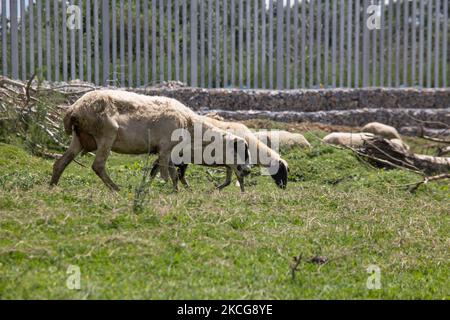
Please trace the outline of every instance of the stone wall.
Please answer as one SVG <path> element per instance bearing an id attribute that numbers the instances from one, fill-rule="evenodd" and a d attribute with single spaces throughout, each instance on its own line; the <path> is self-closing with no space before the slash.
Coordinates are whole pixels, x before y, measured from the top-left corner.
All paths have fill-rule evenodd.
<path id="1" fill-rule="evenodd" d="M 293 90 L 283 91 L 261 90 L 213 89 L 163 86 L 156 88 L 136 89 L 135 92 L 151 95 L 160 95 L 176 98 L 196 111 L 204 113 L 214 111 L 225 117 L 238 119 L 257 118 L 267 118 L 282 121 L 310 121 L 341 125 L 361 126 L 368 122 L 377 121 L 392 125 L 397 127 L 417 125 L 419 120 L 436 122 L 427 126 L 439 128 L 443 126 L 438 122 L 450 124 L 450 89 L 415 89 L 411 88 L 399 89 L 372 88 L 362 89 Z"/>

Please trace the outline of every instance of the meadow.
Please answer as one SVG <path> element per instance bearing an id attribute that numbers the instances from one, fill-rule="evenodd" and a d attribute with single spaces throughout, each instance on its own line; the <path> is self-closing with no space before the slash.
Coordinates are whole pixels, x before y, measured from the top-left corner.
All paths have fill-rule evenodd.
<path id="1" fill-rule="evenodd" d="M 282 155 L 291 166 L 287 190 L 279 190 L 269 176 L 261 176 L 257 167 L 247 180 L 246 193 L 241 193 L 235 184 L 219 192 L 213 188 L 225 178 L 221 169 L 190 166 L 186 175 L 192 187 L 174 194 L 170 185 L 156 179 L 150 186 L 142 183 L 143 172 L 151 161 L 145 156 L 135 157 L 113 154 L 107 163 L 110 176 L 122 187 L 119 193 L 110 192 L 90 168 L 93 158 L 89 154 L 79 159 L 80 164 L 72 163 L 63 175 L 58 187 L 50 189 L 49 184 L 53 161 L 30 155 L 26 146 L 14 141 L 0 144 L 0 299 L 357 299 L 450 299 L 449 233 L 450 193 L 448 183 L 440 182 L 423 185 L 413 194 L 405 186 L 421 178 L 407 171 L 376 169 L 360 161 L 349 151 L 321 144 L 315 137 L 324 135 L 323 130 L 305 134 L 314 146 L 309 150 L 282 151 Z M 380 289 L 368 289 L 369 265 L 376 265 L 380 271 Z M 72 289 L 65 284 L 71 275 L 69 266 L 80 267 L 80 290 Z M 301 258 L 294 271 L 294 257 Z M 413 147 L 421 142 L 409 139 Z M 147 191 L 139 195 L 136 190 L 140 188 Z"/>

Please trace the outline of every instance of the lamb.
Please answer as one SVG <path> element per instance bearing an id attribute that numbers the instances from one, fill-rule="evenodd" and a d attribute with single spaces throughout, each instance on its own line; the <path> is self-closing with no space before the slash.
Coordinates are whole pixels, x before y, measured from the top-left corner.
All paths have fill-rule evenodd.
<path id="1" fill-rule="evenodd" d="M 202 122 L 197 114 L 176 100 L 164 97 L 152 97 L 123 91 L 105 90 L 88 92 L 71 106 L 64 117 L 64 126 L 67 134 L 72 134 L 72 140 L 68 149 L 61 158 L 54 163 L 51 185 L 57 185 L 61 175 L 67 166 L 79 153 L 97 151 L 92 169 L 111 190 L 119 191 L 119 187 L 110 179 L 105 170 L 105 163 L 111 151 L 124 154 L 136 154 L 155 153 L 159 154 L 158 163 L 161 168 L 161 174 L 166 181 L 170 175 L 175 190 L 177 188 L 178 176 L 172 161 L 172 151 L 179 142 L 171 139 L 173 132 L 178 129 L 182 129 L 191 134 L 196 124 L 219 133 L 227 142 L 231 142 L 235 148 L 239 142 L 245 145 L 245 153 L 248 157 L 248 147 L 243 139 L 229 134 L 208 124 Z M 236 165 L 236 170 L 240 172 L 248 168 L 245 164 L 239 168 Z M 202 139 L 201 144 L 205 143 Z"/>
<path id="2" fill-rule="evenodd" d="M 267 168 L 269 168 L 272 177 L 279 188 L 285 189 L 287 185 L 288 167 L 287 161 L 281 158 L 279 154 L 257 139 L 257 138 L 249 128 L 242 124 L 233 122 L 221 121 L 207 116 L 202 119 L 208 123 L 244 139 L 248 143 L 251 160 L 251 164 L 257 164 Z M 188 165 L 178 165 L 179 180 L 186 186 L 190 186 L 189 185 L 185 178 L 185 173 Z M 227 167 L 225 182 L 217 187 L 219 190 L 231 184 L 232 170 Z M 158 169 L 157 163 L 155 163 L 152 172 L 152 177 L 156 176 Z M 243 179 L 238 179 L 241 191 L 244 191 L 244 186 Z M 267 159 L 263 159 L 260 155 L 267 155 Z"/>
<path id="3" fill-rule="evenodd" d="M 366 140 L 370 139 L 374 137 L 374 135 L 370 133 L 347 133 L 335 132 L 330 134 L 323 138 L 323 141 L 330 144 L 348 146 L 362 146 Z"/>
<path id="4" fill-rule="evenodd" d="M 401 140 L 401 137 L 398 132 L 394 127 L 390 126 L 377 122 L 367 123 L 362 129 L 362 132 L 367 132 L 384 138 L 390 140 L 394 139 L 398 139 Z"/>
<path id="5" fill-rule="evenodd" d="M 273 131 L 263 131 L 255 132 L 254 135 L 261 141 L 271 147 L 271 137 L 277 134 L 279 145 L 279 147 L 286 148 L 292 148 L 297 146 L 300 148 L 310 148 L 311 146 L 302 134 L 298 133 L 292 133 L 287 131 L 281 130 L 275 130 Z"/>

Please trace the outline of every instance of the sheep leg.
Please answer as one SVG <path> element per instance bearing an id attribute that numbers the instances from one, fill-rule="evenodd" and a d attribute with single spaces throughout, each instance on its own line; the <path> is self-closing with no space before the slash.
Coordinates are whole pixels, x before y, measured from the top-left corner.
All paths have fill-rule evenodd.
<path id="1" fill-rule="evenodd" d="M 153 181 L 153 180 L 156 176 L 160 169 L 158 161 L 160 160 L 158 158 L 153 164 L 150 174 L 150 182 Z"/>
<path id="2" fill-rule="evenodd" d="M 172 181 L 174 190 L 178 192 L 178 174 L 176 169 L 172 161 L 171 160 L 171 154 L 170 150 L 166 152 L 161 152 L 159 159 L 158 164 L 160 171 L 161 177 L 165 180 L 167 181 L 169 176 L 171 180 Z"/>
<path id="3" fill-rule="evenodd" d="M 111 150 L 112 145 L 115 138 L 115 136 L 107 140 L 99 141 L 98 146 L 95 158 L 92 167 L 93 170 L 97 175 L 111 190 L 115 191 L 119 191 L 120 189 L 110 178 L 106 173 L 105 164 Z"/>
<path id="4" fill-rule="evenodd" d="M 178 168 L 178 177 L 181 182 L 186 188 L 190 188 L 190 186 L 186 179 L 185 180 L 185 175 L 188 165 L 186 164 L 181 164 L 177 166 Z"/>
<path id="5" fill-rule="evenodd" d="M 57 185 L 62 174 L 65 169 L 76 156 L 82 151 L 82 147 L 80 142 L 76 134 L 73 134 L 72 140 L 70 145 L 67 151 L 63 155 L 63 156 L 56 161 L 53 167 L 53 171 L 52 178 L 50 184 L 52 186 Z"/>
<path id="6" fill-rule="evenodd" d="M 226 169 L 226 179 L 224 183 L 216 187 L 220 190 L 230 185 L 232 180 L 232 169 L 228 167 Z"/>
<path id="7" fill-rule="evenodd" d="M 178 173 L 176 168 L 172 162 L 170 162 L 169 169 L 168 167 L 170 177 L 172 181 L 174 190 L 177 191 L 178 191 Z"/>
<path id="8" fill-rule="evenodd" d="M 233 168 L 234 170 L 234 172 L 238 180 L 240 186 L 241 192 L 245 192 L 244 183 L 244 177 L 241 175 L 239 173 L 236 169 L 237 168 Z M 231 169 L 230 170 L 231 172 Z"/>

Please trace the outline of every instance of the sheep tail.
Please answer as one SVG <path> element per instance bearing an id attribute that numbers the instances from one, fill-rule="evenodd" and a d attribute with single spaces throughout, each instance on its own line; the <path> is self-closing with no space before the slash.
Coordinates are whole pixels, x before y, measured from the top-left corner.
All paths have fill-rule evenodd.
<path id="1" fill-rule="evenodd" d="M 65 131 L 67 135 L 71 135 L 73 130 L 73 124 L 74 126 L 73 120 L 74 120 L 72 107 L 71 109 L 70 107 L 69 109 L 66 113 L 63 119 L 64 127 Z"/>

